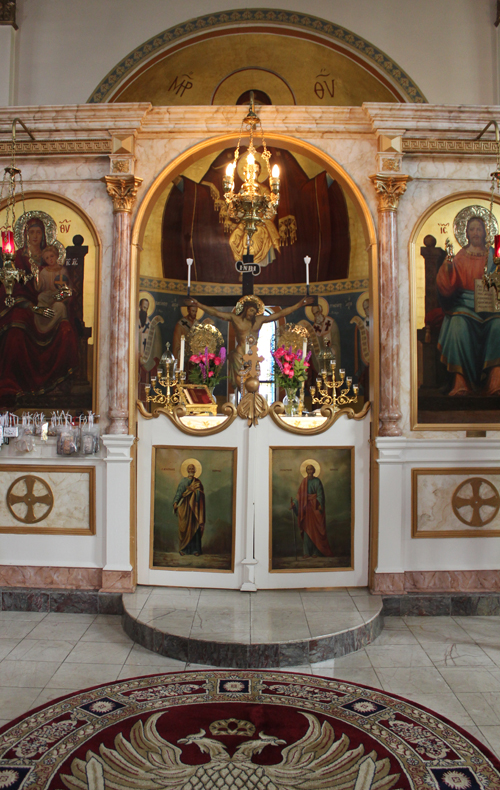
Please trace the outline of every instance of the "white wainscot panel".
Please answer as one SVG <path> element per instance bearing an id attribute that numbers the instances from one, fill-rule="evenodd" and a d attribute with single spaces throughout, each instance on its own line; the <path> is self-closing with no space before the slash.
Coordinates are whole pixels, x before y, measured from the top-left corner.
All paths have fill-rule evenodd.
<path id="1" fill-rule="evenodd" d="M 416 439 L 380 437 L 375 441 L 379 452 L 379 540 L 377 573 L 402 573 L 406 571 L 469 571 L 490 570 L 498 567 L 497 557 L 500 551 L 500 537 L 492 536 L 471 535 L 471 527 L 461 523 L 452 510 L 451 498 L 458 486 L 470 477 L 484 477 L 496 487 L 500 482 L 500 442 L 497 438 L 443 439 Z M 412 538 L 412 484 L 413 470 L 422 470 L 423 481 L 419 506 L 420 527 L 433 536 Z M 496 515 L 495 520 L 482 527 L 472 529 L 496 531 L 500 525 L 500 518 Z M 470 510 L 459 508 L 465 516 L 470 516 Z M 466 497 L 472 492 L 465 487 L 464 492 Z M 485 470 L 480 475 L 472 470 Z M 483 487 L 480 496 L 487 491 Z"/>
<path id="2" fill-rule="evenodd" d="M 297 435 L 282 430 L 268 418 L 260 421 L 258 426 L 249 428 L 239 417 L 227 430 L 211 436 L 201 437 L 187 435 L 180 431 L 164 416 L 148 420 L 138 415 L 139 434 L 137 468 L 137 526 L 138 582 L 142 584 L 251 590 L 274 588 L 364 586 L 368 579 L 369 512 L 369 474 L 370 468 L 369 417 L 359 422 L 342 417 L 327 432 L 314 436 Z M 199 448 L 237 448 L 236 516 L 235 527 L 235 565 L 233 573 L 187 569 L 165 570 L 151 567 L 152 479 L 152 464 L 153 448 L 163 446 L 193 448 L 193 458 Z M 306 449 L 312 458 L 316 448 L 354 448 L 354 519 L 353 562 L 349 569 L 329 569 L 278 572 L 269 570 L 270 546 L 270 448 L 298 447 Z M 290 497 L 296 497 L 301 478 L 299 472 L 289 474 Z"/>

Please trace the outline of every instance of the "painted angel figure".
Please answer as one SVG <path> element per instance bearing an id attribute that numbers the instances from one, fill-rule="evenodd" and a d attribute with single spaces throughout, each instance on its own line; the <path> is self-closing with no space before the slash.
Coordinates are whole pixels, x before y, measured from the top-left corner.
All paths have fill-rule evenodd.
<path id="1" fill-rule="evenodd" d="M 355 325 L 354 353 L 355 361 L 354 368 L 354 372 L 359 378 L 359 386 L 362 387 L 366 398 L 368 397 L 369 389 L 369 378 L 370 350 L 369 345 L 370 317 L 369 292 L 364 292 L 357 298 L 356 307 L 358 314 L 351 319 L 350 323 Z"/>

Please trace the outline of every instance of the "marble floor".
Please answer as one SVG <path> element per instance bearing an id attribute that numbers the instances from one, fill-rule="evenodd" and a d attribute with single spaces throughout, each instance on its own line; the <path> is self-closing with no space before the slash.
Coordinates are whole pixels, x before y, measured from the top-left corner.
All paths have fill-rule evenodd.
<path id="1" fill-rule="evenodd" d="M 173 588 L 138 586 L 135 593 L 122 596 L 124 607 L 130 615 L 148 625 L 177 636 L 224 642 L 260 643 L 305 640 L 361 626 L 371 620 L 382 608 L 381 598 L 370 594 L 367 588 L 340 588 L 328 591 L 272 590 L 261 590 L 255 593 L 215 589 Z"/>
<path id="2" fill-rule="evenodd" d="M 500 617 L 424 617 L 386 618 L 384 631 L 373 643 L 364 649 L 341 658 L 305 666 L 291 667 L 287 670 L 341 678 L 389 691 L 414 700 L 448 717 L 472 733 L 500 756 Z M 23 612 L 0 612 L 0 724 L 56 697 L 82 688 L 123 678 L 199 667 L 157 655 L 133 643 L 122 631 L 120 616 Z"/>

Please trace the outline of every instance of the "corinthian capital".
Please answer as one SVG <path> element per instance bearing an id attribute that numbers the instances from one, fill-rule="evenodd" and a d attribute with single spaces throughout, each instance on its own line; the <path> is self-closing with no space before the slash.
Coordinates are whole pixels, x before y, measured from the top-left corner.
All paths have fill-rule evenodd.
<path id="1" fill-rule="evenodd" d="M 407 183 L 413 179 L 406 174 L 394 175 L 377 174 L 369 177 L 373 184 L 378 195 L 379 207 L 379 211 L 397 211 L 400 197 L 406 192 Z"/>
<path id="2" fill-rule="evenodd" d="M 113 209 L 114 213 L 123 212 L 131 212 L 136 200 L 138 188 L 141 184 L 143 179 L 132 176 L 104 176 L 103 181 L 105 182 L 107 191 L 113 202 Z"/>

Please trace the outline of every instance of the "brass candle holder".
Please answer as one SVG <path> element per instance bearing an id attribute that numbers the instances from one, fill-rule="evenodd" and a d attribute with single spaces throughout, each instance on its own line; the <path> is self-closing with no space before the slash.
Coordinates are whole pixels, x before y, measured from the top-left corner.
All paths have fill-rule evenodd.
<path id="1" fill-rule="evenodd" d="M 170 411 L 182 404 L 182 389 L 187 376 L 185 370 L 177 370 L 177 361 L 174 356 L 170 354 L 170 343 L 166 343 L 166 351 L 165 351 L 160 360 L 158 367 L 158 376 L 151 377 L 151 385 L 145 385 L 146 401 L 154 403 Z"/>
<path id="2" fill-rule="evenodd" d="M 346 377 L 345 370 L 340 368 L 340 380 L 336 380 L 336 361 L 331 358 L 322 370 L 316 380 L 316 386 L 311 386 L 310 390 L 312 398 L 312 405 L 316 404 L 319 406 L 332 406 L 335 413 L 348 404 L 357 402 L 359 387 L 352 384 L 352 377 Z"/>

